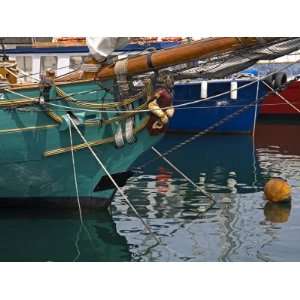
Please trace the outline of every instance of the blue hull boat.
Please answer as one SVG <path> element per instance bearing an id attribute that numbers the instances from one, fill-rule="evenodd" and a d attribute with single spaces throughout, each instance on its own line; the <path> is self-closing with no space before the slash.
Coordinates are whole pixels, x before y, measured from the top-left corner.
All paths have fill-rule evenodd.
<path id="1" fill-rule="evenodd" d="M 176 112 L 169 125 L 169 131 L 184 132 L 195 132 L 205 130 L 211 126 L 216 125 L 209 131 L 215 133 L 244 133 L 249 134 L 254 131 L 258 109 L 256 98 L 262 99 L 270 90 L 263 84 L 255 79 L 250 78 L 248 79 L 241 79 L 235 80 L 227 79 L 223 80 L 195 81 L 176 83 L 174 91 L 174 106 L 197 100 L 202 100 L 191 105 L 176 109 Z M 254 104 L 243 111 L 232 116 L 231 115 L 252 103 Z M 227 94 L 206 100 L 205 98 L 215 96 L 227 92 Z M 243 88 L 240 88 L 244 85 L 247 85 Z M 226 119 L 224 123 L 220 122 Z M 217 123 L 223 123 L 218 126 Z"/>

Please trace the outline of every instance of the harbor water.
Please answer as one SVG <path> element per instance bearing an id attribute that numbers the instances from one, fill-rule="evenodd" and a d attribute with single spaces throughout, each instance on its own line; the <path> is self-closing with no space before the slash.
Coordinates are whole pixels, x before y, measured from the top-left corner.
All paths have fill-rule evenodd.
<path id="1" fill-rule="evenodd" d="M 149 224 L 152 230 L 160 238 L 160 243 L 156 243 L 152 236 L 145 231 L 141 222 L 122 199 L 121 195 L 116 193 L 110 213 L 95 210 L 83 211 L 84 225 L 80 224 L 78 211 L 38 210 L 0 210 L 0 261 L 7 261 L 300 261 L 300 146 L 298 142 L 300 125 L 294 122 L 268 123 L 257 123 L 255 139 L 247 135 L 210 135 L 201 137 L 187 144 L 168 155 L 168 159 L 172 162 L 202 188 L 214 196 L 215 204 L 210 201 L 161 160 L 150 150 L 135 162 L 136 173 L 123 189 L 140 214 Z M 282 177 L 291 184 L 293 192 L 291 204 L 277 205 L 267 203 L 263 197 L 263 186 L 270 177 Z M 168 134 L 155 148 L 163 152 L 188 139 L 191 135 Z"/>

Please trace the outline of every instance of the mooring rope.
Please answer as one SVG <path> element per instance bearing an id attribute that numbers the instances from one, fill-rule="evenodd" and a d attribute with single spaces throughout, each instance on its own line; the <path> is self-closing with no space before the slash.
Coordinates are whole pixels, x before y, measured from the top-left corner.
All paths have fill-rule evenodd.
<path id="1" fill-rule="evenodd" d="M 202 213 L 207 211 L 214 206 L 216 202 L 215 201 L 214 197 L 209 193 L 197 185 L 184 173 L 179 169 L 169 160 L 164 156 L 167 155 L 171 153 L 170 150 L 165 152 L 164 154 L 163 154 L 154 147 L 152 147 L 152 150 L 162 159 L 170 166 L 176 171 L 200 192 L 210 199 L 211 203 L 212 204 L 200 213 Z M 187 139 L 187 140 L 175 146 L 174 150 L 172 150 L 172 152 L 178 149 L 179 149 L 178 145 L 181 147 L 194 140 L 195 138 L 191 139 Z M 259 91 L 259 85 L 260 81 L 257 81 L 256 97 L 255 101 L 256 109 L 257 112 L 257 107 Z M 138 168 L 142 168 L 151 163 L 157 160 L 153 159 L 140 167 Z M 206 129 L 206 130 L 198 132 L 200 133 L 204 133 L 201 135 L 203 135 L 209 131 L 207 130 L 213 126 L 211 126 Z M 256 111 L 255 114 L 254 123 L 256 120 Z M 250 108 L 253 104 L 249 106 Z M 235 115 L 234 113 L 231 115 Z M 240 111 L 243 112 L 243 110 Z M 223 120 L 219 121 L 220 122 Z M 219 122 L 215 123 L 216 124 Z"/>
<path id="2" fill-rule="evenodd" d="M 159 151 L 154 147 L 150 148 L 162 159 L 178 173 L 188 182 L 204 195 L 209 198 L 210 202 L 211 200 L 211 204 L 206 210 L 206 211 L 210 208 L 216 203 L 214 198 L 212 194 L 208 192 L 201 188 L 195 183 L 183 172 L 178 168 L 169 160 Z"/>
<path id="3" fill-rule="evenodd" d="M 79 241 L 83 223 L 82 211 L 79 197 L 78 186 L 76 171 L 75 161 L 74 156 L 73 147 L 73 143 L 71 127 L 70 122 L 68 127 L 69 129 L 70 142 L 71 150 L 72 163 L 73 169 L 73 173 L 75 186 L 77 203 L 78 207 L 80 222 L 80 226 L 78 231 L 76 235 L 75 245 L 77 252 L 77 254 L 73 261 L 77 261 L 77 260 L 80 256 L 81 253 L 79 247 Z"/>
<path id="4" fill-rule="evenodd" d="M 84 137 L 79 129 L 75 123 L 69 115 L 69 119 L 73 126 L 76 130 L 79 135 L 98 163 L 101 167 L 119 192 L 122 196 L 125 201 L 128 205 L 133 211 L 143 224 L 146 229 L 159 244 L 160 240 L 152 231 L 150 227 L 147 223 L 140 215 L 134 206 L 127 197 L 106 168 L 105 166 Z"/>
<path id="5" fill-rule="evenodd" d="M 270 86 L 270 85 L 265 82 L 262 82 L 269 88 L 278 96 L 283 100 L 295 110 L 300 113 L 300 109 L 299 109 L 289 101 L 277 91 Z"/>
<path id="6" fill-rule="evenodd" d="M 73 169 L 73 173 L 75 186 L 77 203 L 79 212 L 79 216 L 81 224 L 83 224 L 83 222 L 82 211 L 80 202 L 78 186 L 76 169 L 75 162 L 73 145 L 73 141 L 72 134 L 71 125 L 70 122 L 68 127 L 69 129 L 70 142 L 71 152 L 72 163 Z M 70 117 L 68 114 L 68 118 L 70 119 Z"/>
<path id="7" fill-rule="evenodd" d="M 216 128 L 237 115 L 250 108 L 251 106 L 259 104 L 260 99 L 256 99 L 254 102 L 250 103 L 247 105 L 227 116 L 210 126 L 204 130 L 197 133 L 191 137 L 180 143 L 174 146 L 168 150 L 161 154 L 165 156 L 166 156 L 177 150 L 187 144 L 193 141 L 199 137 L 202 136 Z M 250 83 L 253 84 L 257 82 L 259 84 L 260 81 L 267 85 L 269 88 L 277 93 L 274 89 L 265 83 L 264 79 L 268 78 L 272 75 L 284 70 L 285 69 L 295 64 L 300 62 L 300 59 L 295 62 L 291 63 L 288 65 L 286 65 L 280 69 L 258 79 Z M 155 158 L 137 167 L 137 169 L 141 169 L 152 163 L 158 159 L 159 158 Z M 258 97 L 258 91 L 255 96 Z M 241 87 L 241 88 L 245 87 L 245 85 Z"/>
<path id="8" fill-rule="evenodd" d="M 254 136 L 255 132 L 256 124 L 257 114 L 258 106 L 259 106 L 257 102 L 255 104 L 255 111 L 254 120 L 253 129 L 252 136 Z M 260 81 L 258 81 L 256 91 L 256 102 L 258 99 L 259 93 Z"/>
<path id="9" fill-rule="evenodd" d="M 75 245 L 77 252 L 77 254 L 73 261 L 77 261 L 77 260 L 80 256 L 81 253 L 79 247 L 79 241 L 82 228 L 84 228 L 91 243 L 93 244 L 92 241 L 90 234 L 84 222 L 83 218 L 81 205 L 80 201 L 78 185 L 76 168 L 73 147 L 73 141 L 72 134 L 71 125 L 70 122 L 68 127 L 69 129 L 70 142 L 71 150 L 71 154 L 73 170 L 74 181 L 76 193 L 76 197 L 78 209 L 79 213 L 80 225 L 79 229 L 76 235 Z"/>
<path id="10" fill-rule="evenodd" d="M 168 150 L 162 153 L 163 156 L 166 156 L 181 148 L 187 144 L 204 135 L 213 130 L 227 121 L 231 119 L 245 111 L 263 99 L 265 98 L 263 97 L 262 97 L 244 106 L 240 109 L 230 114 L 218 121 L 213 124 L 212 125 L 188 138 L 182 142 L 172 147 Z M 140 169 L 144 168 L 151 163 L 158 160 L 158 158 L 155 158 L 151 160 L 135 168 Z"/>
<path id="11" fill-rule="evenodd" d="M 155 240 L 155 244 L 150 246 L 148 250 L 152 249 L 160 245 L 175 255 L 178 255 L 178 251 L 176 251 L 172 248 L 167 245 L 162 243 L 159 237 L 154 234 L 150 227 L 137 211 L 133 204 L 129 200 L 128 198 L 123 192 L 114 180 L 110 174 L 96 154 L 91 147 L 88 147 L 92 154 L 103 169 L 112 182 L 121 194 L 123 198 L 129 206 L 133 211 L 137 217 L 143 224 L 147 230 Z M 73 261 L 76 261 L 80 256 L 80 252 L 78 244 L 82 228 L 85 228 L 89 236 L 89 233 L 83 221 L 80 202 L 79 197 L 77 180 L 75 164 L 74 154 L 72 149 L 72 158 L 74 177 L 75 184 L 78 204 L 78 207 L 80 212 L 80 216 L 81 224 L 78 232 L 77 233 L 75 245 L 77 250 L 77 255 Z M 70 135 L 71 147 L 73 149 L 72 135 L 71 128 L 71 122 L 77 132 L 86 144 L 88 145 L 86 140 L 75 123 L 74 122 L 68 114 L 68 116 L 70 121 L 69 126 L 69 131 Z M 196 187 L 198 185 L 194 184 Z"/>

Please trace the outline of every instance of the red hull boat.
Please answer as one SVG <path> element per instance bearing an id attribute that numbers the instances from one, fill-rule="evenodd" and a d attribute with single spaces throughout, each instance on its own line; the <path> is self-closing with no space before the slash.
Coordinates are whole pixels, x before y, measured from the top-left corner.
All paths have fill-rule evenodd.
<path id="1" fill-rule="evenodd" d="M 260 110 L 260 115 L 276 116 L 285 115 L 289 116 L 294 115 L 299 115 L 299 112 L 276 94 L 274 93 L 269 93 L 266 97 Z M 282 90 L 278 91 L 282 96 L 300 110 L 300 80 L 295 79 L 289 82 L 284 86 Z"/>

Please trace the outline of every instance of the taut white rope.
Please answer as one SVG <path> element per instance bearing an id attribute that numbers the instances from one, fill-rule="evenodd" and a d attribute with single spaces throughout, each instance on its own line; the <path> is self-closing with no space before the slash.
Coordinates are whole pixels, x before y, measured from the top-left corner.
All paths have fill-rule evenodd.
<path id="1" fill-rule="evenodd" d="M 171 162 L 161 153 L 154 147 L 151 147 L 153 151 L 169 165 L 176 171 L 192 185 L 199 191 L 206 196 L 211 200 L 213 200 L 213 196 L 209 193 L 202 189 L 196 184 L 186 175 L 180 170 Z"/>
<path id="2" fill-rule="evenodd" d="M 289 105 L 296 110 L 296 111 L 300 113 L 300 109 L 299 109 L 284 97 L 278 92 L 269 85 L 267 83 L 263 82 L 264 84 L 274 92 L 276 92 L 274 93 L 278 96 L 283 100 Z"/>
<path id="3" fill-rule="evenodd" d="M 77 260 L 80 256 L 81 253 L 78 245 L 82 228 L 84 228 L 91 243 L 92 243 L 92 240 L 89 232 L 87 228 L 84 223 L 83 219 L 81 206 L 80 201 L 78 186 L 76 169 L 75 162 L 73 147 L 73 141 L 71 128 L 71 124 L 69 122 L 69 133 L 70 139 L 71 153 L 73 169 L 74 180 L 76 193 L 77 202 L 79 214 L 80 222 L 80 226 L 76 236 L 75 246 L 77 251 L 77 254 L 73 261 L 77 261 Z M 70 120 L 70 116 L 68 116 L 69 118 Z"/>
<path id="4" fill-rule="evenodd" d="M 193 101 L 187 102 L 169 107 L 160 108 L 158 109 L 166 110 L 170 108 L 178 108 L 185 107 L 190 105 L 208 101 L 231 93 L 231 92 L 239 90 L 252 85 L 256 83 L 261 80 L 263 80 L 267 78 L 272 75 L 284 70 L 295 64 L 300 62 L 300 59 L 283 67 L 273 72 L 268 74 L 237 88 L 230 91 L 230 90 L 219 94 L 208 97 L 204 99 L 198 99 Z M 78 108 L 74 108 L 69 106 L 60 105 L 52 103 L 46 102 L 47 105 L 60 108 L 82 111 L 91 112 L 99 112 L 122 113 L 137 113 L 150 112 L 154 110 L 156 109 L 129 110 L 120 111 L 116 110 L 102 110 Z M 4 90 L 11 93 L 22 97 L 27 99 L 34 100 L 38 103 L 39 98 L 33 98 L 29 97 L 8 89 L 2 89 Z"/>
<path id="5" fill-rule="evenodd" d="M 133 211 L 143 224 L 148 232 L 150 233 L 157 242 L 160 242 L 160 240 L 152 231 L 150 227 L 137 211 L 133 204 L 132 204 L 113 178 L 100 159 L 89 144 L 73 120 L 69 117 L 69 119 L 75 129 L 90 151 L 93 156 L 104 171 L 107 175 L 116 188 L 122 196 L 125 201 L 128 205 Z"/>

